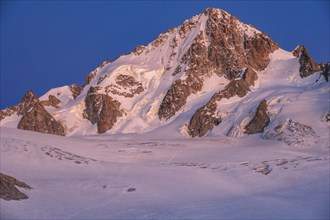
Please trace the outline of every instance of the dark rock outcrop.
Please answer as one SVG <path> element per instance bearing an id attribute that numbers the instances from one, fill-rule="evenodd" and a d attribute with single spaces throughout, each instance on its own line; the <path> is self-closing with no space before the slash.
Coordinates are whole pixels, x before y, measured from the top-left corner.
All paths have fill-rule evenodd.
<path id="1" fill-rule="evenodd" d="M 246 81 L 249 86 L 253 86 L 256 84 L 254 84 L 255 82 L 258 78 L 257 73 L 252 69 L 254 68 L 248 67 L 243 74 L 243 77 L 242 78 Z"/>
<path id="2" fill-rule="evenodd" d="M 115 81 L 116 83 L 115 84 L 111 84 L 105 87 L 106 94 L 107 93 L 111 93 L 113 94 L 122 96 L 127 98 L 131 98 L 139 94 L 144 91 L 144 89 L 141 82 L 136 81 L 134 78 L 134 77 L 127 75 L 120 74 L 116 77 Z"/>
<path id="3" fill-rule="evenodd" d="M 222 120 L 221 116 L 216 116 L 217 106 L 218 108 L 217 102 L 221 101 L 224 98 L 228 99 L 236 95 L 239 97 L 244 97 L 250 90 L 249 86 L 255 85 L 253 84 L 258 78 L 256 72 L 251 67 L 247 67 L 243 75 L 242 79 L 232 79 L 229 83 L 225 88 L 225 89 L 218 92 L 213 95 L 207 104 L 197 110 L 192 117 L 190 121 L 188 126 L 188 130 L 189 134 L 193 137 L 199 136 L 200 137 L 204 136 L 208 131 L 212 130 L 214 126 L 216 126 L 220 124 Z"/>
<path id="4" fill-rule="evenodd" d="M 174 82 L 171 87 L 167 92 L 160 106 L 158 114 L 160 119 L 164 118 L 167 120 L 174 116 L 176 112 L 182 108 L 186 103 L 188 96 L 201 90 L 203 86 L 204 77 L 209 71 L 209 66 L 207 63 L 207 46 L 203 43 L 204 41 L 203 33 L 201 31 L 191 46 L 183 57 L 182 62 L 187 64 L 188 67 L 185 71 L 187 78 L 184 80 L 179 79 Z"/>
<path id="5" fill-rule="evenodd" d="M 321 71 L 322 71 L 321 73 L 325 79 L 327 83 L 329 81 L 330 71 L 330 61 L 329 63 L 321 64 L 320 65 Z"/>
<path id="6" fill-rule="evenodd" d="M 198 23 L 198 19 L 197 19 L 191 18 L 193 19 L 187 20 L 179 27 L 179 31 L 178 32 L 180 36 L 181 39 L 185 38 L 187 33 L 191 30 L 196 27 Z"/>
<path id="7" fill-rule="evenodd" d="M 221 116 L 220 118 L 215 116 L 214 113 L 217 107 L 215 102 L 209 102 L 208 104 L 197 110 L 191 119 L 188 126 L 188 131 L 191 137 L 196 137 L 196 136 L 200 137 L 204 136 L 206 133 L 213 129 L 213 127 L 219 125 L 222 120 Z M 211 112 L 211 114 L 208 113 Z"/>
<path id="8" fill-rule="evenodd" d="M 19 123 L 17 128 L 20 129 L 34 131 L 44 133 L 57 135 L 64 136 L 65 134 L 65 129 L 61 123 L 55 120 L 55 119 L 43 106 L 52 106 L 56 108 L 60 102 L 54 95 L 50 95 L 48 100 L 40 101 L 39 100 L 32 91 L 28 91 L 24 96 L 19 104 L 1 111 L 0 112 L 0 118 L 1 120 L 5 117 L 15 114 L 22 117 Z"/>
<path id="9" fill-rule="evenodd" d="M 261 33 L 254 37 L 246 39 L 244 43 L 244 51 L 246 52 L 247 64 L 251 67 L 258 71 L 265 69 L 268 65 L 270 61 L 269 54 L 273 52 L 280 47 L 263 33 Z"/>
<path id="10" fill-rule="evenodd" d="M 137 46 L 137 47 L 133 49 L 132 53 L 133 53 L 138 56 L 139 55 L 143 53 L 146 47 L 144 45 L 141 45 Z"/>
<path id="11" fill-rule="evenodd" d="M 248 134 L 252 134 L 259 133 L 263 132 L 265 127 L 269 125 L 270 119 L 267 113 L 268 110 L 266 109 L 268 108 L 266 100 L 265 99 L 261 101 L 256 111 L 256 113 L 254 117 L 246 127 L 246 133 Z"/>
<path id="12" fill-rule="evenodd" d="M 280 47 L 264 34 L 259 32 L 252 36 L 248 36 L 241 30 L 239 20 L 225 11 L 209 8 L 203 13 L 208 16 L 205 29 L 198 34 L 193 43 L 182 58 L 181 63 L 186 65 L 185 73 L 187 77 L 183 80 L 179 79 L 175 81 L 167 92 L 160 106 L 158 114 L 159 118 L 167 120 L 174 116 L 176 112 L 182 108 L 186 103 L 187 98 L 192 94 L 196 93 L 202 89 L 204 80 L 214 74 L 225 77 L 230 80 L 237 78 L 242 71 L 248 67 L 247 80 L 251 86 L 257 77 L 253 69 L 258 71 L 266 68 L 270 60 L 268 55 Z M 175 69 L 172 75 L 177 75 L 177 70 Z M 209 47 L 205 42 L 210 42 Z"/>
<path id="13" fill-rule="evenodd" d="M 41 103 L 43 106 L 50 106 L 55 108 L 59 108 L 59 105 L 61 102 L 59 99 L 52 95 L 49 95 L 48 98 L 48 100 L 42 100 Z"/>
<path id="14" fill-rule="evenodd" d="M 313 60 L 307 51 L 307 49 L 303 46 L 299 46 L 292 52 L 294 56 L 299 57 L 300 68 L 299 69 L 300 75 L 302 78 L 313 74 L 321 69 L 319 65 Z"/>
<path id="15" fill-rule="evenodd" d="M 18 112 L 18 107 L 19 109 L 18 105 L 17 105 L 1 110 L 0 113 L 0 121 L 7 117 L 9 117 Z"/>
<path id="16" fill-rule="evenodd" d="M 46 111 L 40 102 L 36 102 L 32 109 L 24 114 L 20 121 L 18 125 L 18 129 L 28 130 L 33 131 L 44 133 L 57 135 L 64 136 L 65 134 L 65 129 L 62 124 L 58 122 L 53 118 L 51 114 Z"/>
<path id="17" fill-rule="evenodd" d="M 111 62 L 109 61 L 111 60 L 106 60 L 94 70 L 88 74 L 85 78 L 85 82 L 84 86 L 88 85 L 95 77 L 98 72 L 106 65 Z"/>
<path id="18" fill-rule="evenodd" d="M 97 123 L 99 120 L 99 115 L 101 111 L 102 107 L 102 94 L 96 93 L 101 89 L 97 86 L 93 87 L 94 86 L 90 87 L 87 94 L 85 98 L 85 104 L 86 108 L 84 111 L 84 118 L 88 119 L 93 124 Z"/>
<path id="19" fill-rule="evenodd" d="M 13 177 L 0 173 L 0 198 L 6 200 L 19 200 L 26 199 L 29 197 L 28 196 L 18 190 L 17 187 L 19 187 L 27 189 L 32 189 L 30 186 L 25 183 L 18 180 Z"/>
<path id="20" fill-rule="evenodd" d="M 97 124 L 98 131 L 99 133 L 103 133 L 111 129 L 116 122 L 117 122 L 117 118 L 122 116 L 122 112 L 120 110 L 120 102 L 116 101 L 118 100 L 113 100 L 110 96 L 104 95 L 103 96 L 103 102 L 101 111 L 99 116 L 99 120 Z"/>
<path id="21" fill-rule="evenodd" d="M 171 88 L 166 94 L 160 106 L 158 114 L 160 119 L 164 118 L 167 120 L 171 118 L 179 109 L 186 104 L 186 100 L 189 95 L 191 90 L 187 84 L 181 80 L 177 80 L 172 84 Z"/>
<path id="22" fill-rule="evenodd" d="M 73 84 L 69 86 L 69 88 L 72 93 L 72 97 L 75 99 L 78 97 L 83 90 L 83 87 L 76 84 Z"/>
<path id="23" fill-rule="evenodd" d="M 24 95 L 18 107 L 18 115 L 23 115 L 32 109 L 35 104 L 39 102 L 39 99 L 37 98 L 32 90 L 30 90 Z"/>
<path id="24" fill-rule="evenodd" d="M 218 92 L 214 94 L 207 104 L 197 110 L 192 117 L 190 121 L 188 126 L 188 130 L 189 134 L 193 137 L 199 136 L 200 137 L 204 136 L 208 131 L 212 130 L 214 126 L 220 125 L 222 118 L 216 115 L 217 107 L 217 102 L 221 101 L 224 98 L 228 99 L 236 95 L 240 97 L 244 97 L 250 89 L 249 90 L 249 85 L 245 80 L 241 79 L 238 80 L 234 79 L 225 87 L 225 89 Z"/>
<path id="25" fill-rule="evenodd" d="M 103 133 L 111 129 L 116 122 L 118 118 L 122 116 L 122 112 L 120 110 L 120 105 L 121 103 L 111 97 L 107 95 L 98 93 L 99 89 L 98 87 L 90 87 L 90 88 L 85 99 L 85 104 L 86 108 L 84 111 L 84 117 L 90 121 L 93 124 L 97 123 L 98 133 Z"/>
<path id="26" fill-rule="evenodd" d="M 140 92 L 143 91 L 143 88 L 141 83 L 136 81 L 132 76 L 120 74 L 116 78 L 116 83 L 121 86 L 125 89 L 131 88 L 132 87 L 137 86 L 138 88 L 136 92 Z"/>
<path id="27" fill-rule="evenodd" d="M 0 111 L 0 121 L 4 119 L 6 117 L 8 117 L 14 114 L 21 115 L 19 116 L 24 115 L 24 113 L 28 111 L 37 101 L 38 103 L 38 98 L 34 95 L 33 91 L 28 91 L 23 97 L 20 103 L 19 104 L 8 108 Z"/>
<path id="28" fill-rule="evenodd" d="M 65 134 L 65 130 L 62 124 L 55 120 L 51 114 L 47 112 L 42 104 L 32 91 L 29 91 L 23 98 L 22 102 L 19 105 L 19 109 L 18 114 L 23 116 L 22 117 L 18 125 L 19 130 L 20 129 L 34 131 L 44 133 L 57 135 L 64 136 Z"/>

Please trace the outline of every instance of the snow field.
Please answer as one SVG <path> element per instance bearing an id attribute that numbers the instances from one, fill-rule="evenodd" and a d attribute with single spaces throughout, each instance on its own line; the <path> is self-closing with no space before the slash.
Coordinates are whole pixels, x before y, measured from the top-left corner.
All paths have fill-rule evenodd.
<path id="1" fill-rule="evenodd" d="M 254 135 L 240 138 L 220 137 L 212 137 L 196 140 L 183 137 L 171 140 L 135 135 L 90 136 L 82 138 L 59 137 L 6 128 L 1 128 L 1 172 L 10 174 L 32 185 L 33 190 L 22 190 L 31 198 L 18 202 L 1 200 L 1 218 L 60 219 L 148 219 L 152 218 L 163 219 L 176 219 L 180 218 L 199 219 L 221 218 L 230 219 L 282 218 L 305 219 L 327 219 L 329 215 L 329 148 L 323 146 L 305 149 L 297 149 L 280 142 L 263 140 Z"/>

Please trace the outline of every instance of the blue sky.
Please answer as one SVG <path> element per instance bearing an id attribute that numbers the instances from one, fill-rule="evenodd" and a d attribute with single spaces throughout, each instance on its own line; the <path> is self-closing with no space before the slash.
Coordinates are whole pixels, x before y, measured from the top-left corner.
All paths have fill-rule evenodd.
<path id="1" fill-rule="evenodd" d="M 1 1 L 1 52 L 0 109 L 17 104 L 27 90 L 33 89 L 39 97 L 52 88 L 74 83 L 83 84 L 85 76 L 105 59 L 113 60 L 121 54 L 127 54 L 138 45 L 150 43 L 160 32 L 165 32 L 170 28 L 180 25 L 183 21 L 203 12 L 207 7 L 222 8 L 235 16 L 245 23 L 251 24 L 268 35 L 284 49 L 291 51 L 299 44 L 306 46 L 313 58 L 318 62 L 330 61 L 329 30 L 329 1 L 233 1 L 100 1 Z"/>

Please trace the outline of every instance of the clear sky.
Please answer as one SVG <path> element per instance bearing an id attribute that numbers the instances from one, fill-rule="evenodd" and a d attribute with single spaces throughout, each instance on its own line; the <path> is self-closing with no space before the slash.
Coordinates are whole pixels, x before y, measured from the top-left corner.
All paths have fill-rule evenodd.
<path id="1" fill-rule="evenodd" d="M 291 51 L 299 44 L 305 46 L 317 62 L 323 62 L 330 61 L 329 30 L 329 1 L 306 1 L 302 0 L 290 1 L 237 1 L 233 0 L 223 1 L 85 1 L 1 1 L 1 54 L 0 109 L 17 104 L 27 90 L 33 89 L 39 97 L 52 88 L 74 83 L 83 84 L 86 75 L 106 59 L 113 60 L 120 55 L 129 53 L 132 49 L 141 44 L 145 45 L 153 40 L 159 34 L 166 31 L 170 28 L 180 25 L 183 21 L 203 12 L 207 7 L 222 8 L 237 17 L 245 23 L 251 24 L 268 35 L 284 49 Z"/>

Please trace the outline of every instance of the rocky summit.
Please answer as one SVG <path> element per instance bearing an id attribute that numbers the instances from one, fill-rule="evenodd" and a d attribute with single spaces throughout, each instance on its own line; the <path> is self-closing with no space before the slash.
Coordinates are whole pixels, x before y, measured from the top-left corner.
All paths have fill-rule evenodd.
<path id="1" fill-rule="evenodd" d="M 111 134 L 128 133 L 145 133 L 162 130 L 166 133 L 172 133 L 176 135 L 187 135 L 191 137 L 201 137 L 207 135 L 222 135 L 237 136 L 261 133 L 269 126 L 275 126 L 287 120 L 280 112 L 294 100 L 286 95 L 304 85 L 309 89 L 318 89 L 328 86 L 329 64 L 317 64 L 303 46 L 298 46 L 293 52 L 285 51 L 268 36 L 251 25 L 245 24 L 236 17 L 221 9 L 208 8 L 204 12 L 161 34 L 149 44 L 137 46 L 130 54 L 123 55 L 111 62 L 107 60 L 86 76 L 84 85 L 80 86 L 76 84 L 54 88 L 39 98 L 29 91 L 18 105 L 0 111 L 0 125 L 56 135 L 91 135 L 105 133 Z"/>

